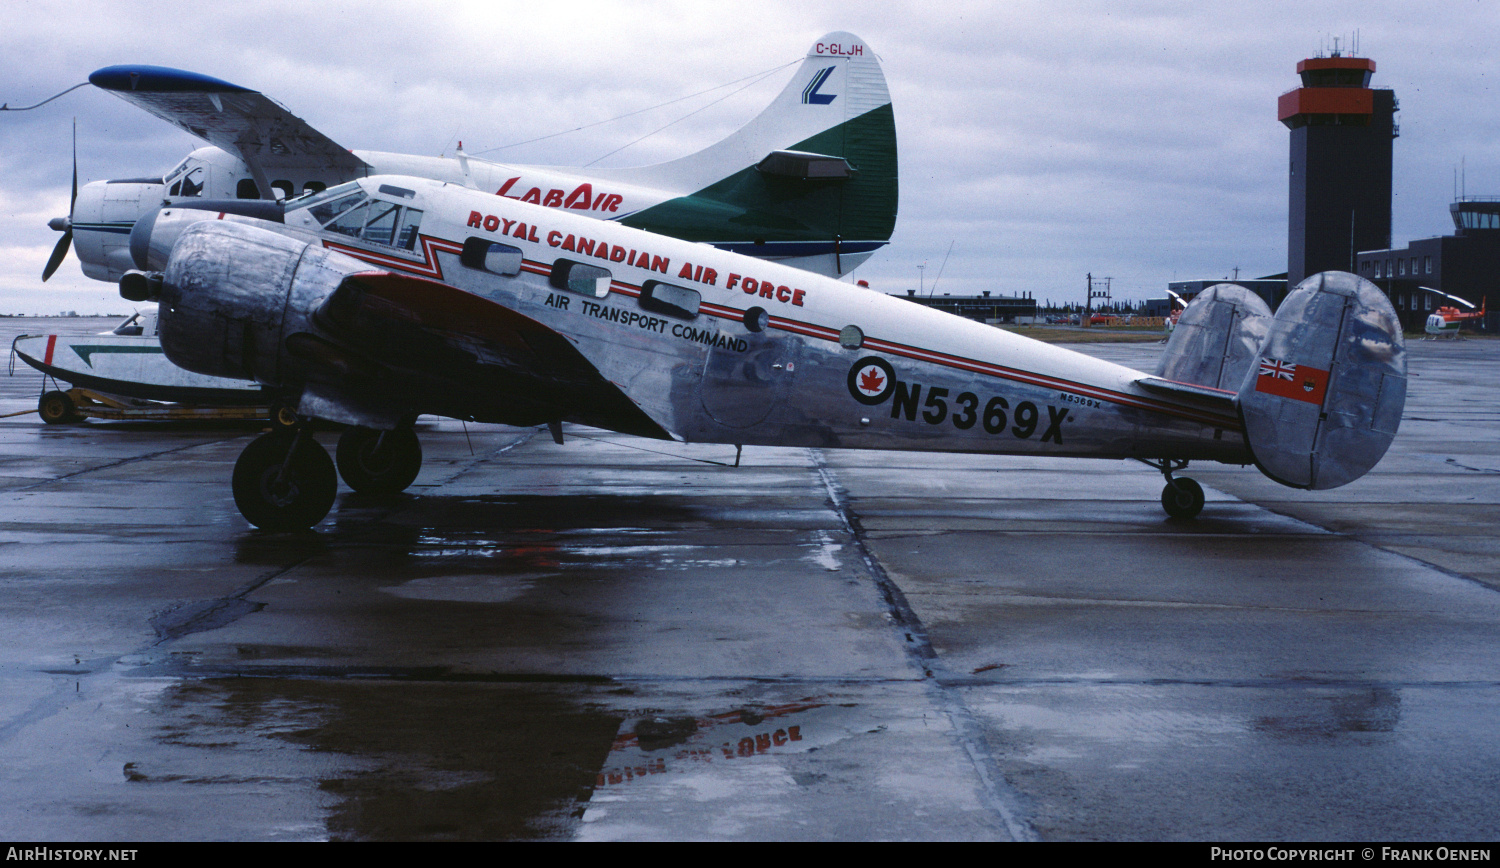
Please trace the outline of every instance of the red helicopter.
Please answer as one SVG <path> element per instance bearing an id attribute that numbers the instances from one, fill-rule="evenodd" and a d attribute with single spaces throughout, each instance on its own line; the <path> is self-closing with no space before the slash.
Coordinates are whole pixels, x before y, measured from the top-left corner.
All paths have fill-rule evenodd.
<path id="1" fill-rule="evenodd" d="M 1425 331 L 1434 337 L 1446 334 L 1457 336 L 1462 325 L 1467 322 L 1482 322 L 1485 315 L 1485 299 L 1478 309 L 1469 301 L 1428 287 L 1419 287 L 1420 289 L 1440 295 L 1466 306 L 1468 311 L 1452 306 L 1441 306 L 1426 319 Z"/>

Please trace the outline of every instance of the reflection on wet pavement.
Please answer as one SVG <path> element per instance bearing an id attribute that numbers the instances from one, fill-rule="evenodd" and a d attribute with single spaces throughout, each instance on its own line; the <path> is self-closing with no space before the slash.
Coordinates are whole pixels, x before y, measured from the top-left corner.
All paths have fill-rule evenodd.
<path id="1" fill-rule="evenodd" d="M 1500 482 L 1482 471 L 1500 450 L 1500 398 L 1474 390 L 1459 408 L 1420 387 L 1472 382 L 1500 360 L 1500 345 L 1414 348 L 1413 413 L 1378 472 L 1333 494 L 1270 488 L 1250 469 L 1203 467 L 1209 509 L 1190 526 L 1161 518 L 1156 473 L 1127 464 L 933 455 L 746 449 L 741 468 L 701 463 L 733 458 L 733 447 L 650 444 L 591 431 L 560 446 L 533 432 L 423 420 L 424 470 L 409 494 L 381 499 L 345 493 L 313 534 L 267 534 L 249 529 L 235 511 L 225 480 L 250 432 L 199 426 L 46 426 L 20 415 L 0 425 L 0 835 L 31 840 L 852 840 L 1484 838 L 1500 833 L 1500 750 L 1492 731 L 1500 706 L 1500 546 L 1492 533 Z M 35 403 L 34 384 L 0 383 L 0 412 Z M 1149 369 L 1151 348 L 1112 348 L 1119 361 Z"/>

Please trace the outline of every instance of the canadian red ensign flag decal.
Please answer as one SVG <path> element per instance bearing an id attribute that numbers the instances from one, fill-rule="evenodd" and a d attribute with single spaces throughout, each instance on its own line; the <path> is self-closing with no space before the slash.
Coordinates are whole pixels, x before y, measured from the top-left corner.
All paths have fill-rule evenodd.
<path id="1" fill-rule="evenodd" d="M 1256 385 L 1256 391 L 1281 397 L 1321 405 L 1326 393 L 1329 372 L 1300 364 L 1295 364 L 1282 359 L 1262 357 Z"/>

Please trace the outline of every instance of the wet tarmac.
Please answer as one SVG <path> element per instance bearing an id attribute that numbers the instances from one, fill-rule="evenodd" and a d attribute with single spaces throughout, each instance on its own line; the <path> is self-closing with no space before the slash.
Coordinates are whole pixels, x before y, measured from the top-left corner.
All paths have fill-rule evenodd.
<path id="1" fill-rule="evenodd" d="M 574 428 L 560 447 L 544 432 L 423 420 L 424 469 L 407 496 L 373 501 L 343 489 L 332 513 L 312 534 L 267 534 L 249 528 L 231 502 L 228 473 L 254 427 L 102 422 L 47 427 L 33 412 L 41 377 L 23 366 L 1 384 L 0 436 L 0 837 L 17 840 L 922 839 L 963 840 L 1492 840 L 1500 833 L 1500 541 L 1500 395 L 1492 385 L 1500 341 L 1411 342 L 1412 388 L 1400 436 L 1371 476 L 1331 493 L 1282 489 L 1251 468 L 1193 466 L 1210 499 L 1197 522 L 1171 522 L 1160 512 L 1160 475 L 1133 463 L 747 448 L 737 469 L 732 448 L 666 444 Z M 1088 345 L 1088 353 L 1150 369 L 1159 345 Z M 9 331 L 100 330 L 107 321 L 0 320 Z"/>

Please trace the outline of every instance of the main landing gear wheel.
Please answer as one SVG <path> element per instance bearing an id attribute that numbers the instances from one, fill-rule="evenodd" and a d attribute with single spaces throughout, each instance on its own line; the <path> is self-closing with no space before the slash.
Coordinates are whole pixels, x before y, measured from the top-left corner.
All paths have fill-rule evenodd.
<path id="1" fill-rule="evenodd" d="M 1178 519 L 1193 519 L 1200 513 L 1205 503 L 1205 497 L 1202 487 L 1194 480 L 1183 476 L 1169 480 L 1163 490 L 1161 497 L 1162 506 L 1170 517 Z"/>
<path id="2" fill-rule="evenodd" d="M 309 529 L 325 517 L 333 504 L 337 489 L 337 478 L 334 466 L 325 449 L 304 430 L 295 432 L 274 431 L 257 438 L 242 453 L 235 465 L 232 481 L 234 499 L 243 516 L 252 524 L 267 531 L 292 531 Z"/>
<path id="3" fill-rule="evenodd" d="M 84 418 L 69 395 L 61 391 L 53 390 L 42 395 L 38 404 L 38 412 L 43 421 L 48 424 L 63 424 L 81 422 Z"/>
<path id="4" fill-rule="evenodd" d="M 357 492 L 376 495 L 391 495 L 405 490 L 415 479 L 421 467 L 422 455 L 420 444 L 415 432 L 409 428 L 382 431 L 361 427 L 350 427 L 340 437 L 336 451 L 338 471 L 346 483 Z"/>

